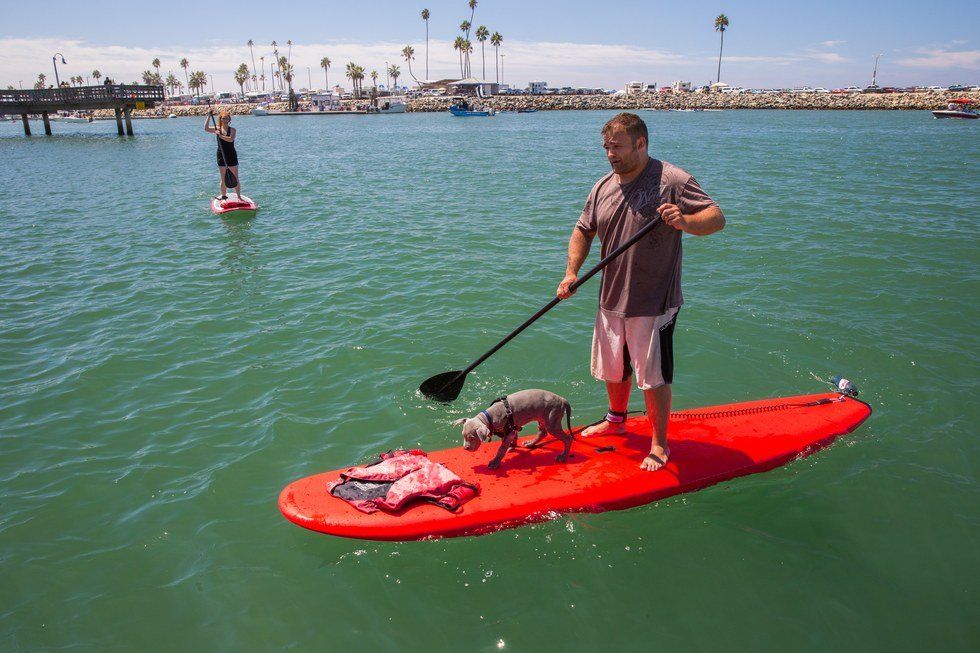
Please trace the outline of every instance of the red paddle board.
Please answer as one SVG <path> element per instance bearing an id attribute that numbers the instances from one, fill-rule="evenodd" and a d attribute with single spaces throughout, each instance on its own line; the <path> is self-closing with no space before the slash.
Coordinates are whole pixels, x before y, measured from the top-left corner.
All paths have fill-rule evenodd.
<path id="1" fill-rule="evenodd" d="M 666 467 L 653 473 L 638 468 L 650 445 L 649 423 L 644 415 L 627 420 L 627 434 L 582 438 L 577 435 L 567 464 L 554 460 L 562 445 L 552 439 L 537 450 L 520 448 L 508 453 L 497 471 L 486 467 L 500 443 L 498 439 L 472 453 L 459 447 L 429 453 L 429 458 L 448 467 L 465 480 L 480 485 L 480 494 L 455 513 L 422 501 L 395 513 L 362 513 L 327 491 L 327 485 L 345 470 L 335 470 L 300 479 L 288 485 L 280 494 L 278 507 L 287 519 L 308 529 L 338 536 L 377 540 L 412 540 L 481 534 L 554 518 L 561 513 L 617 510 L 642 505 L 677 494 L 697 490 L 731 478 L 769 470 L 830 444 L 835 438 L 855 430 L 871 413 L 871 408 L 859 400 L 834 393 L 800 396 L 709 407 L 672 413 L 669 426 L 671 455 Z"/>
<path id="2" fill-rule="evenodd" d="M 249 218 L 254 217 L 260 207 L 251 199 L 243 195 L 240 202 L 236 196 L 223 200 L 216 198 L 211 199 L 211 209 L 217 215 L 223 218 Z"/>

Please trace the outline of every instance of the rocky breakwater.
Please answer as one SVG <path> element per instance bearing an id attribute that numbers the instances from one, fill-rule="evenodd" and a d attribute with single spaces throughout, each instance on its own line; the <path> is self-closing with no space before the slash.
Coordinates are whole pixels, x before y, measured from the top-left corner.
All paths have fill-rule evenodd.
<path id="1" fill-rule="evenodd" d="M 960 93 L 925 93 L 840 94 L 820 93 L 767 93 L 763 94 L 681 93 L 659 93 L 611 96 L 597 95 L 497 96 L 479 101 L 482 106 L 500 111 L 512 111 L 533 109 L 548 110 L 729 109 L 842 110 L 932 110 L 945 108 L 952 97 L 969 97 L 980 105 L 980 92 Z M 407 109 L 411 112 L 445 112 L 457 99 L 440 97 L 436 98 L 419 98 L 410 100 Z"/>

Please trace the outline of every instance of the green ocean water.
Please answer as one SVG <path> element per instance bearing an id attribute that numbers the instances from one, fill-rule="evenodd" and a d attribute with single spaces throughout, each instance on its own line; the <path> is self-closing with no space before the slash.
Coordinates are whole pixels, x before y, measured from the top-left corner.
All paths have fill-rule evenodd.
<path id="1" fill-rule="evenodd" d="M 56 137 L 24 138 L 18 123 L 0 126 L 0 651 L 545 650 L 976 650 L 980 645 L 980 445 L 977 440 L 980 267 L 977 242 L 979 125 L 932 119 L 927 112 L 730 112 L 697 114 L 646 112 L 654 155 L 691 171 L 727 213 L 728 227 L 710 238 L 685 238 L 684 307 L 678 324 L 674 408 L 822 391 L 821 380 L 837 372 L 855 381 L 875 412 L 860 430 L 813 456 L 778 469 L 627 511 L 582 515 L 480 537 L 416 543 L 379 543 L 332 538 L 295 527 L 278 514 L 276 496 L 289 481 L 405 445 L 436 449 L 458 443 L 450 420 L 475 413 L 499 394 L 533 386 L 568 396 L 581 423 L 605 410 L 604 391 L 587 373 L 597 283 L 550 313 L 471 374 L 460 400 L 447 406 L 428 403 L 414 392 L 424 377 L 468 364 L 549 299 L 562 275 L 567 238 L 592 183 L 607 170 L 598 131 L 611 112 L 558 112 L 464 120 L 438 115 L 235 119 L 244 191 L 263 206 L 253 222 L 223 223 L 207 210 L 216 187 L 214 143 L 197 119 L 135 121 L 136 137 L 117 138 L 114 123 L 55 124 Z"/>

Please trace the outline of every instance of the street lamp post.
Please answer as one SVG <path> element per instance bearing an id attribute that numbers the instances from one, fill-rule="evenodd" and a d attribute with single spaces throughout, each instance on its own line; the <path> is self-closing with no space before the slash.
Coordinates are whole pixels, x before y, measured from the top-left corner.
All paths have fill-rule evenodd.
<path id="1" fill-rule="evenodd" d="M 66 66 L 66 62 L 61 52 L 56 52 L 52 58 L 56 80 L 56 84 L 55 87 L 58 88 L 60 87 L 60 81 L 58 76 L 57 65 L 57 59 L 60 55 L 62 64 Z"/>
<path id="2" fill-rule="evenodd" d="M 307 67 L 308 73 L 308 90 L 312 91 L 311 70 L 309 66 Z"/>
<path id="3" fill-rule="evenodd" d="M 390 65 L 388 61 L 386 61 L 386 89 L 391 96 L 390 81 Z"/>

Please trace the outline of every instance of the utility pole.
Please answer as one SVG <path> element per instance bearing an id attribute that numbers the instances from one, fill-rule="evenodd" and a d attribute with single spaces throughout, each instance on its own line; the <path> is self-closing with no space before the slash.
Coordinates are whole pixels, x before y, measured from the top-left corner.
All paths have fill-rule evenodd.
<path id="1" fill-rule="evenodd" d="M 66 62 L 63 56 L 60 52 L 56 52 L 52 58 L 56 80 L 55 88 L 60 88 L 60 82 L 58 77 L 57 64 L 57 57 L 61 56 L 61 61 L 64 66 L 68 62 Z"/>
<path id="2" fill-rule="evenodd" d="M 872 87 L 876 85 L 876 74 L 878 62 L 879 58 L 881 57 L 883 53 L 878 53 L 880 54 L 876 55 L 875 62 L 871 84 Z"/>

